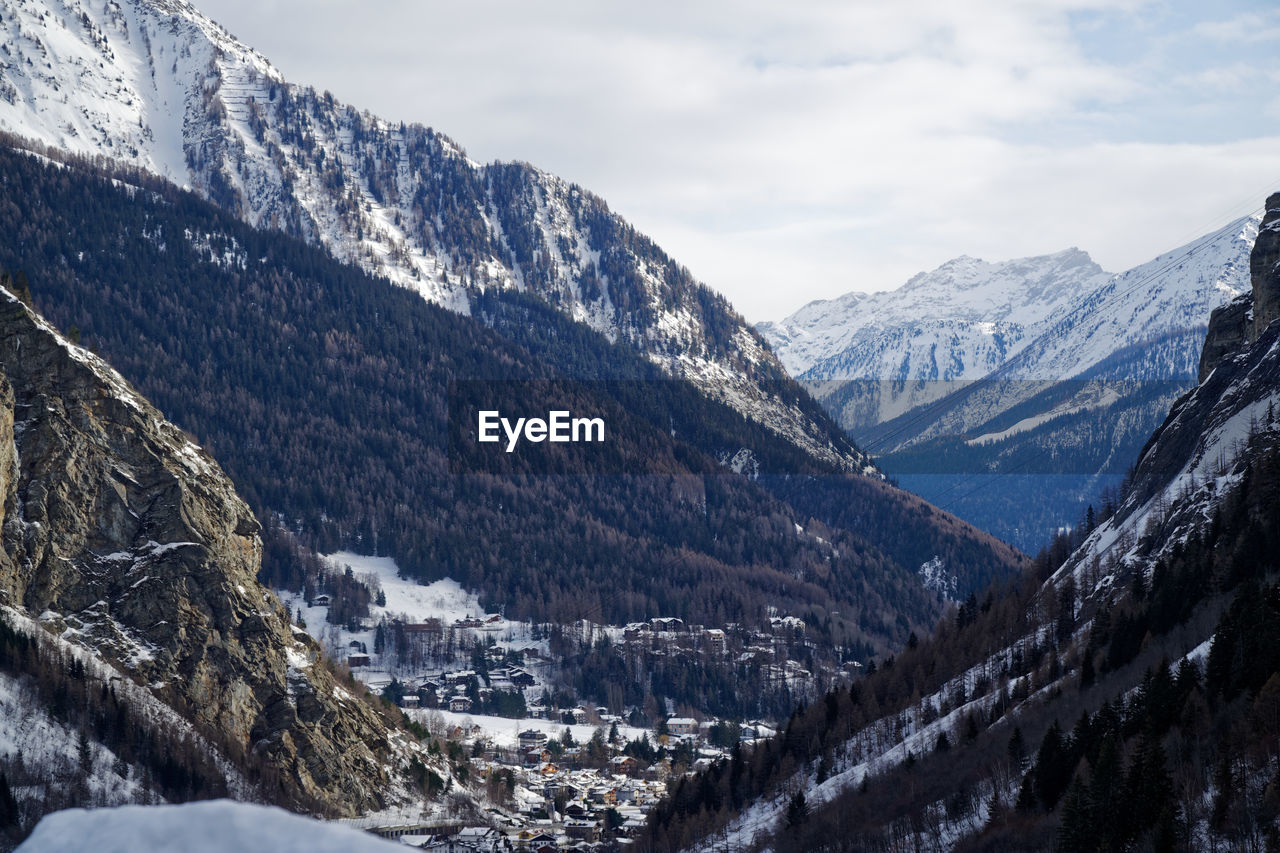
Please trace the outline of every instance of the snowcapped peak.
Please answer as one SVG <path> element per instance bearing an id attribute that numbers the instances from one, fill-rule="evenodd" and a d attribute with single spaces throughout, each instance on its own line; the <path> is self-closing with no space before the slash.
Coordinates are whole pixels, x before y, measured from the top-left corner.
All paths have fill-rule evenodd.
<path id="1" fill-rule="evenodd" d="M 783 321 L 759 326 L 793 376 L 805 374 L 807 379 L 899 377 L 905 358 L 910 363 L 913 357 L 902 348 L 923 341 L 920 353 L 935 358 L 937 341 L 960 335 L 960 350 L 964 340 L 973 339 L 971 357 L 961 365 L 950 358 L 906 368 L 909 375 L 930 378 L 966 378 L 977 369 L 980 374 L 1012 354 L 1034 325 L 1062 310 L 1110 277 L 1087 254 L 1075 247 L 1048 255 L 993 262 L 965 255 L 950 260 L 930 271 L 918 273 L 898 289 L 866 295 L 851 293 L 835 299 L 810 303 Z M 996 331 L 1000 336 L 997 347 L 990 349 Z M 876 353 L 862 357 L 869 345 Z"/>

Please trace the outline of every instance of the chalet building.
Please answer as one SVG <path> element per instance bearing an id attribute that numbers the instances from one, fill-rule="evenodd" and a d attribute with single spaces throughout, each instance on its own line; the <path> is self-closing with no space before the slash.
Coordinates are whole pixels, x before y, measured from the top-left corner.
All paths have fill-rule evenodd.
<path id="1" fill-rule="evenodd" d="M 470 712 L 472 708 L 472 702 L 470 698 L 463 696 L 454 696 L 449 699 L 449 705 L 448 709 L 452 712 L 458 712 L 463 713 Z"/>
<path id="2" fill-rule="evenodd" d="M 615 774 L 620 775 L 631 775 L 637 772 L 640 768 L 640 764 L 638 760 L 631 756 L 623 755 L 615 756 L 610 759 L 610 771 Z"/>
<path id="3" fill-rule="evenodd" d="M 696 736 L 699 732 L 699 726 L 698 721 L 691 718 L 676 718 L 674 717 L 667 720 L 667 727 L 669 734 L 677 736 Z"/>
<path id="4" fill-rule="evenodd" d="M 453 838 L 457 844 L 471 845 L 472 849 L 488 849 L 495 844 L 503 840 L 503 834 L 491 827 L 479 826 L 477 827 L 463 827 Z"/>
<path id="5" fill-rule="evenodd" d="M 518 744 L 520 749 L 525 750 L 540 750 L 546 746 L 548 742 L 548 736 L 545 732 L 534 729 L 530 729 L 518 733 Z"/>
<path id="6" fill-rule="evenodd" d="M 793 616 L 778 617 L 776 616 L 769 619 L 772 630 L 777 631 L 783 630 L 804 632 L 806 628 L 806 624 L 803 620 Z"/>
<path id="7" fill-rule="evenodd" d="M 545 832 L 540 832 L 527 836 L 527 839 L 522 832 L 518 842 L 520 850 L 528 850 L 532 853 L 559 853 L 559 845 L 555 835 Z"/>
<path id="8" fill-rule="evenodd" d="M 599 827 L 594 821 L 567 821 L 564 825 L 564 832 L 570 839 L 591 842 L 596 842 L 599 838 Z"/>
<path id="9" fill-rule="evenodd" d="M 315 597 L 312 601 L 311 606 L 318 607 L 329 607 L 331 603 L 331 599 L 329 595 L 323 594 Z"/>
<path id="10" fill-rule="evenodd" d="M 462 670 L 454 672 L 445 673 L 444 678 L 447 685 L 454 685 L 464 684 L 470 679 L 477 676 L 474 670 Z"/>
<path id="11" fill-rule="evenodd" d="M 348 668 L 353 669 L 371 666 L 371 660 L 368 654 L 352 654 L 348 656 L 347 662 Z"/>

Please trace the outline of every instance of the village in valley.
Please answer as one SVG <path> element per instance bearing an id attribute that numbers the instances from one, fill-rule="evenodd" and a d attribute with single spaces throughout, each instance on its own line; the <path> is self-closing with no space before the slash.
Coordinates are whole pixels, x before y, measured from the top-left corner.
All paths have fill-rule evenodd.
<path id="1" fill-rule="evenodd" d="M 363 829 L 420 849 L 456 851 L 627 849 L 642 828 L 649 808 L 667 794 L 670 781 L 730 758 L 735 751 L 776 733 L 775 719 L 722 718 L 666 697 L 658 705 L 626 702 L 627 693 L 610 684 L 608 706 L 583 700 L 564 676 L 568 650 L 603 647 L 640 666 L 678 658 L 747 668 L 792 696 L 809 698 L 836 680 L 848 680 L 857 663 L 837 671 L 825 666 L 816 677 L 795 654 L 805 648 L 803 619 L 777 615 L 763 628 L 687 626 L 680 618 L 662 617 L 618 627 L 581 622 L 571 626 L 537 626 L 482 612 L 476 600 L 447 580 L 426 587 L 399 577 L 391 560 L 342 553 L 327 559 L 372 590 L 371 614 L 338 626 L 328 619 L 335 602 L 329 593 L 281 594 L 292 616 L 366 687 L 401 710 L 412 728 L 448 758 L 455 780 L 485 790 L 488 811 L 443 821 L 437 807 L 369 817 L 356 822 Z M 448 797 L 454 781 L 427 771 L 428 797 Z"/>

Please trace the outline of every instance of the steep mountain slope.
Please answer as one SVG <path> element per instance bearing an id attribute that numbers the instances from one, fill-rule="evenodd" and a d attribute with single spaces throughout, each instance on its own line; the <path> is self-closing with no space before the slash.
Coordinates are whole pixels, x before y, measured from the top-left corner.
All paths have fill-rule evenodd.
<path id="1" fill-rule="evenodd" d="M 588 192 L 525 164 L 478 165 L 448 138 L 421 126 L 389 122 L 288 82 L 266 61 L 182 0 L 113 0 L 103 3 L 5 0 L 0 6 L 3 41 L 0 127 L 60 149 L 132 163 L 194 189 L 254 226 L 277 228 L 329 249 L 335 256 L 418 292 L 425 298 L 465 314 L 479 294 L 494 288 L 532 292 L 609 338 L 635 347 L 667 373 L 688 379 L 708 394 L 785 436 L 809 453 L 852 470 L 870 470 L 865 457 L 788 400 L 788 378 L 775 358 L 730 306 Z"/>
<path id="2" fill-rule="evenodd" d="M 3 538 L 0 553 L 0 601 L 5 623 L 6 665 L 35 665 L 43 656 L 72 662 L 72 682 L 49 708 L 68 705 L 67 689 L 86 690 L 78 704 L 104 714 L 121 693 L 139 721 L 163 708 L 165 725 L 180 725 L 221 763 L 220 790 L 266 798 L 299 809 L 352 813 L 407 795 L 400 769 L 413 755 L 407 739 L 334 679 L 310 639 L 292 628 L 279 602 L 256 581 L 261 551 L 257 521 L 213 460 L 99 358 L 67 341 L 8 290 L 0 290 L 0 487 Z M 130 679 L 108 691 L 108 675 Z M 244 778 L 238 783 L 221 780 L 227 771 Z M 68 644 L 93 653 L 70 653 Z M 55 638 L 31 639 L 48 631 Z"/>
<path id="3" fill-rule="evenodd" d="M 10 201 L 0 203 L 0 266 L 27 271 L 36 301 L 58 325 L 79 332 L 218 456 L 261 518 L 278 520 L 322 553 L 345 548 L 390 555 L 410 576 L 428 582 L 448 575 L 512 618 L 566 622 L 584 618 L 616 624 L 668 614 L 707 624 L 765 621 L 770 607 L 814 621 L 813 638 L 831 652 L 883 647 L 932 619 L 940 603 L 916 578 L 917 567 L 940 556 L 965 591 L 1017 570 L 1022 558 L 1004 545 L 876 479 L 841 473 L 638 356 L 529 296 L 489 293 L 477 297 L 474 317 L 459 316 L 357 271 L 298 241 L 250 228 L 195 197 L 134 174 L 139 187 L 5 150 L 0 165 Z M 616 468 L 562 467 L 556 477 L 499 450 L 493 467 L 473 466 L 448 440 L 456 425 L 475 427 L 474 415 L 457 419 L 449 407 L 464 386 L 498 395 L 503 410 L 526 412 L 551 379 L 575 401 L 574 410 L 606 412 Z M 585 446 L 564 459 L 574 464 L 592 459 Z M 720 464 L 732 458 L 751 476 L 739 476 Z"/>
<path id="4" fill-rule="evenodd" d="M 940 624 L 932 638 L 911 646 L 862 683 L 797 712 L 777 740 L 683 785 L 649 823 L 657 849 L 719 849 L 749 844 L 785 850 L 980 850 L 1259 849 L 1280 839 L 1274 790 L 1280 674 L 1280 333 L 1275 300 L 1280 291 L 1280 194 L 1271 197 L 1253 255 L 1251 293 L 1212 317 L 1203 382 L 1179 400 L 1138 457 L 1129 487 L 1116 504 L 1039 557 L 1034 573 L 981 601 L 973 598 Z"/>

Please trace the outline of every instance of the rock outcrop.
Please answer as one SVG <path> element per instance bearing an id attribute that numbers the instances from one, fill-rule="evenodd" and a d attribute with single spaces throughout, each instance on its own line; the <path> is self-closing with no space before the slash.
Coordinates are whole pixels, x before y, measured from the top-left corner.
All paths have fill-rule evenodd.
<path id="1" fill-rule="evenodd" d="M 1236 352 L 1248 341 L 1252 327 L 1251 312 L 1253 304 L 1252 294 L 1246 293 L 1226 304 L 1215 309 L 1211 314 L 1205 340 L 1199 361 L 1198 382 L 1202 384 L 1216 366 L 1227 356 Z"/>
<path id="2" fill-rule="evenodd" d="M 1267 198 L 1266 208 L 1255 247 L 1250 259 L 1250 269 L 1254 310 L 1250 340 L 1257 340 L 1270 323 L 1280 315 L 1280 192 Z"/>
<path id="3" fill-rule="evenodd" d="M 236 763 L 258 767 L 273 788 L 265 795 L 296 808 L 348 814 L 382 805 L 388 787 L 393 738 L 377 713 L 342 688 L 323 664 L 318 645 L 291 626 L 281 605 L 256 579 L 261 553 L 258 522 L 216 463 L 96 356 L 70 343 L 8 291 L 0 290 L 0 597 L 0 603 L 27 612 L 48 629 L 93 650 L 144 685 L 191 722 Z"/>
<path id="4" fill-rule="evenodd" d="M 1261 338 L 1268 327 L 1280 314 L 1280 192 L 1268 197 L 1256 240 L 1250 256 L 1250 292 L 1215 310 L 1211 316 L 1199 367 L 1199 380 L 1201 384 L 1223 359 Z"/>

